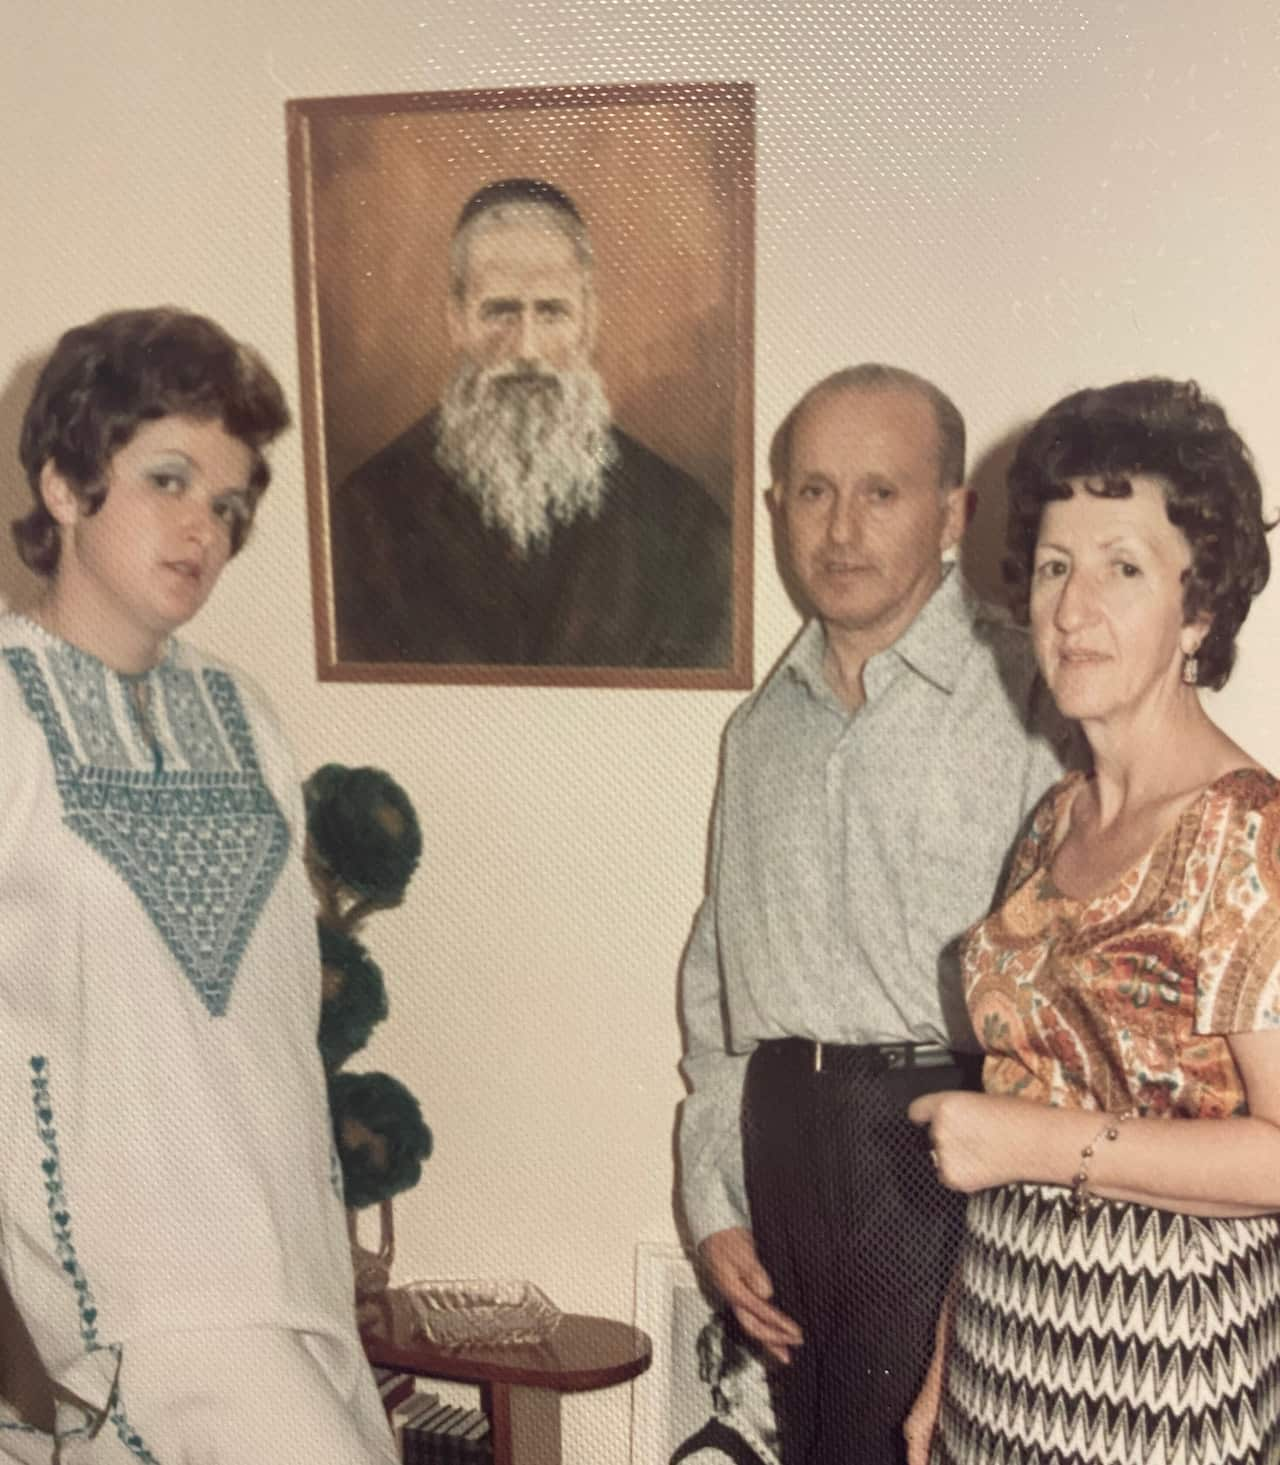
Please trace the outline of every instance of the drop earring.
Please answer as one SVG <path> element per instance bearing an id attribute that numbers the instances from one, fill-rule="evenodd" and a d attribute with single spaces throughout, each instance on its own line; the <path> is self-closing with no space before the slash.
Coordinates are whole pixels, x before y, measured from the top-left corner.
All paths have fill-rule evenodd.
<path id="1" fill-rule="evenodd" d="M 1198 656 L 1195 652 L 1184 657 L 1181 674 L 1181 679 L 1184 684 L 1191 686 L 1198 686 Z"/>

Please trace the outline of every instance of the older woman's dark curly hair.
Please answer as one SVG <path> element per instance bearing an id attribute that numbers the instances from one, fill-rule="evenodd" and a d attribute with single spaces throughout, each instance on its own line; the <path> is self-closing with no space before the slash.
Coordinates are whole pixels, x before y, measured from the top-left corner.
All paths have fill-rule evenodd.
<path id="1" fill-rule="evenodd" d="M 1193 558 L 1184 578 L 1184 616 L 1188 622 L 1207 615 L 1211 625 L 1198 651 L 1199 683 L 1217 689 L 1225 684 L 1235 659 L 1235 638 L 1253 599 L 1267 584 L 1270 568 L 1260 484 L 1248 449 L 1218 404 L 1204 395 L 1195 383 L 1149 377 L 1076 392 L 1049 409 L 1022 439 L 1010 469 L 1005 577 L 1011 588 L 1015 614 L 1027 618 L 1034 551 L 1045 504 L 1071 496 L 1070 479 L 1089 479 L 1088 491 L 1103 497 L 1129 497 L 1133 476 L 1148 475 L 1162 480 L 1168 519 L 1185 534 Z"/>
<path id="2" fill-rule="evenodd" d="M 145 422 L 173 415 L 220 421 L 227 433 L 245 444 L 254 455 L 249 488 L 249 515 L 232 523 L 232 554 L 242 547 L 257 503 L 271 479 L 262 449 L 289 425 L 289 414 L 280 384 L 260 356 L 207 318 L 169 307 L 112 312 L 64 333 L 42 371 L 22 425 L 19 453 L 37 506 L 11 526 L 20 557 L 34 572 L 49 577 L 57 568 L 60 546 L 57 525 L 43 503 L 40 473 L 50 461 L 92 513 L 100 508 L 108 492 L 105 477 L 112 458 Z"/>

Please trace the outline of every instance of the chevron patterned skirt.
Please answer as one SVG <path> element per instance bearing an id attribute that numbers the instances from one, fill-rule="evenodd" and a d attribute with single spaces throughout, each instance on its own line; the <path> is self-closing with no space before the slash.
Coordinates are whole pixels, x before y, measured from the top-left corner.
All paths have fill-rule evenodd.
<path id="1" fill-rule="evenodd" d="M 1276 1465 L 1280 1460 L 1280 1217 L 1205 1219 L 1118 1202 L 1103 1203 L 1078 1220 L 1060 1188 L 1015 1184 L 971 1197 L 945 1389 L 930 1465 Z"/>

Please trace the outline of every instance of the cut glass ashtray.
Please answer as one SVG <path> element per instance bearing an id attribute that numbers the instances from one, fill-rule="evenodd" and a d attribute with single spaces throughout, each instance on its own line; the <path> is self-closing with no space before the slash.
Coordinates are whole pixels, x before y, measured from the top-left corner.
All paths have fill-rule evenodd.
<path id="1" fill-rule="evenodd" d="M 546 1340 L 561 1320 L 562 1314 L 540 1289 L 527 1281 L 453 1280 L 424 1280 L 404 1284 L 399 1290 L 409 1299 L 416 1330 L 436 1347 L 464 1349 L 536 1344 Z"/>

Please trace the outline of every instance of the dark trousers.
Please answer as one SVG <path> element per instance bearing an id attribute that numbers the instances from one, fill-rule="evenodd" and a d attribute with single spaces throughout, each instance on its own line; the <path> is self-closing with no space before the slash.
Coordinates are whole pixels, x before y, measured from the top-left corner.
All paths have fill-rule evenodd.
<path id="1" fill-rule="evenodd" d="M 918 1093 L 980 1086 L 980 1059 L 959 1058 L 951 1067 L 894 1068 L 880 1051 L 862 1048 L 824 1048 L 822 1071 L 815 1071 L 812 1043 L 790 1039 L 764 1043 L 752 1054 L 744 1090 L 743 1127 L 747 1190 L 757 1251 L 774 1284 L 774 1301 L 800 1324 L 806 1340 L 787 1367 L 770 1370 L 784 1465 L 897 1465 L 906 1460 L 901 1428 L 932 1355 L 935 1325 L 963 1233 L 965 1198 L 938 1183 L 923 1133 L 906 1119 L 906 1106 Z"/>

